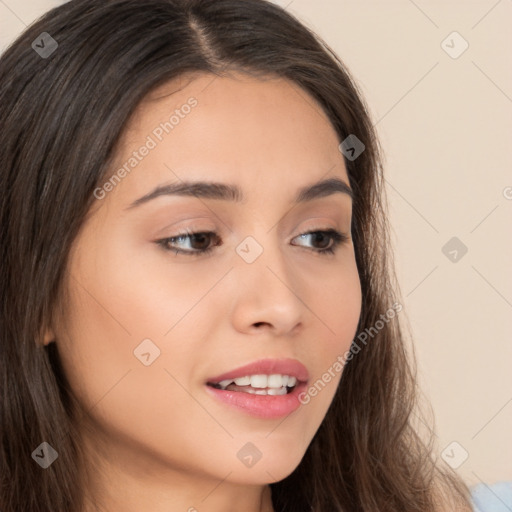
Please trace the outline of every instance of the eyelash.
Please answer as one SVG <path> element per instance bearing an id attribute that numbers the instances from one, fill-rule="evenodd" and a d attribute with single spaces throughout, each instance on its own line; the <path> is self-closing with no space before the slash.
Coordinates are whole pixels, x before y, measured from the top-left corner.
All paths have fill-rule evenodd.
<path id="1" fill-rule="evenodd" d="M 190 239 L 197 236 L 209 236 L 214 235 L 218 243 L 219 237 L 215 232 L 207 231 L 189 232 L 188 232 L 178 234 L 174 236 L 155 241 L 160 246 L 166 251 L 171 252 L 172 250 L 176 254 L 183 254 L 189 256 L 197 256 L 210 254 L 213 250 L 213 246 L 203 250 L 187 251 L 169 247 L 169 244 L 177 239 L 182 238 Z M 319 234 L 320 233 L 329 236 L 333 241 L 332 246 L 325 249 L 316 249 L 308 248 L 319 255 L 331 255 L 335 253 L 341 244 L 345 243 L 349 237 L 345 234 L 333 229 L 328 229 L 326 230 L 315 230 L 309 231 L 297 236 L 303 236 Z M 217 243 L 215 246 L 222 245 Z"/>

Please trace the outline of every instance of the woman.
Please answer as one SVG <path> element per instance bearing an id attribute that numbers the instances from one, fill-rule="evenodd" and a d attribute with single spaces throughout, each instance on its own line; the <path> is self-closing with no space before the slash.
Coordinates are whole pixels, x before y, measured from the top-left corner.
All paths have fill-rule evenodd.
<path id="1" fill-rule="evenodd" d="M 378 143 L 365 104 L 344 66 L 325 44 L 283 9 L 262 0 L 75 0 L 54 9 L 26 30 L 0 58 L 2 311 L 1 318 L 2 439 L 0 509 L 32 511 L 203 511 L 286 512 L 470 510 L 467 489 L 457 477 L 432 461 L 429 443 L 414 429 L 416 384 L 399 321 L 401 306 L 390 258 L 382 172 Z"/>

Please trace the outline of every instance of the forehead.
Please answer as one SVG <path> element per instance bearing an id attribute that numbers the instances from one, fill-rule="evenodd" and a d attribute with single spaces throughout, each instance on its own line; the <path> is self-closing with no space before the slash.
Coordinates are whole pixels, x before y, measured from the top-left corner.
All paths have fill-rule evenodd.
<path id="1" fill-rule="evenodd" d="M 316 100 L 295 84 L 285 79 L 274 77 L 257 78 L 240 73 L 225 76 L 206 74 L 184 75 L 153 90 L 137 107 L 122 136 L 112 171 L 134 158 L 133 153 L 144 146 L 152 146 L 139 161 L 119 188 L 129 195 L 147 191 L 154 184 L 182 179 L 210 180 L 235 182 L 249 193 L 260 188 L 295 189 L 312 181 L 334 176 L 348 180 L 342 155 L 338 149 L 339 139 L 328 118 Z"/>

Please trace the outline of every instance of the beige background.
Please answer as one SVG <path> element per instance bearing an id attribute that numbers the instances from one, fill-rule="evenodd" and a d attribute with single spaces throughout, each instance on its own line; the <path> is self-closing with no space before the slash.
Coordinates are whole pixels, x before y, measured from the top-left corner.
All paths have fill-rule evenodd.
<path id="1" fill-rule="evenodd" d="M 465 450 L 469 456 L 456 470 L 471 484 L 512 480 L 512 269 L 512 151 L 512 67 L 510 63 L 512 40 L 512 1 L 399 0 L 395 1 L 343 0 L 275 0 L 320 34 L 346 63 L 364 92 L 386 153 L 387 187 L 399 279 L 417 350 L 421 384 L 434 409 L 437 423 L 437 451 L 454 465 L 461 463 Z M 0 0 L 0 51 L 40 14 L 61 2 L 46 0 Z M 441 250 L 452 237 L 457 237 L 469 251 L 453 263 Z M 458 56 L 466 41 L 469 47 Z"/>

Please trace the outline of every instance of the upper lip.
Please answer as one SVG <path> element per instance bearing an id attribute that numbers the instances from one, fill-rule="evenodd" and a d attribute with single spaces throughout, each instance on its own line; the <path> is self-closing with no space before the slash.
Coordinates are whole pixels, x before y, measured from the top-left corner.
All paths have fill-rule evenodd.
<path id="1" fill-rule="evenodd" d="M 297 360 L 286 358 L 284 359 L 262 359 L 245 365 L 208 379 L 207 383 L 215 384 L 225 380 L 232 379 L 252 375 L 262 374 L 266 375 L 277 374 L 292 376 L 296 377 L 298 382 L 307 382 L 309 378 L 309 374 L 307 368 Z"/>

